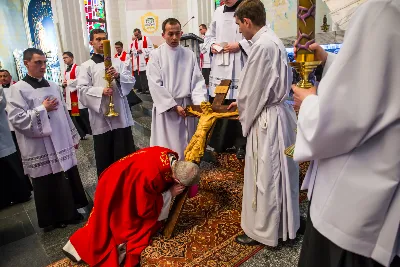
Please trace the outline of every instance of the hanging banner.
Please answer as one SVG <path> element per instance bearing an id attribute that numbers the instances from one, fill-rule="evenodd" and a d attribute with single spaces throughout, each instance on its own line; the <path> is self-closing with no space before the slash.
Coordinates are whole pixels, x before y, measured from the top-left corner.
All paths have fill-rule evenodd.
<path id="1" fill-rule="evenodd" d="M 157 31 L 159 23 L 159 17 L 153 13 L 151 12 L 149 12 L 141 16 L 142 28 L 144 32 L 151 34 Z"/>

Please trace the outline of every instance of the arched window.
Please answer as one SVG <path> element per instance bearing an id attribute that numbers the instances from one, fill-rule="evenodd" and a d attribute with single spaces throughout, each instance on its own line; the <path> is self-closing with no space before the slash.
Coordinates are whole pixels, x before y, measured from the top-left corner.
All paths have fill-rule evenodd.
<path id="1" fill-rule="evenodd" d="M 86 19 L 88 34 L 89 35 L 91 30 L 100 28 L 106 31 L 107 27 L 106 26 L 106 18 L 105 5 L 104 0 L 84 0 Z M 92 48 L 90 48 L 91 52 L 92 54 Z"/>

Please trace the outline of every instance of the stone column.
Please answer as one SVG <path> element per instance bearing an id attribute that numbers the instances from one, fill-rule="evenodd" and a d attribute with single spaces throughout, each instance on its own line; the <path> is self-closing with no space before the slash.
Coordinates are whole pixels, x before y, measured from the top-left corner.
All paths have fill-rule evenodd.
<path id="1" fill-rule="evenodd" d="M 88 33 L 86 27 L 86 21 L 84 11 L 83 0 L 71 0 L 67 1 L 59 0 L 51 0 L 54 24 L 56 30 L 59 50 L 59 55 L 62 74 L 65 69 L 62 58 L 62 52 L 69 51 L 74 54 L 75 63 L 80 64 L 89 59 Z"/>

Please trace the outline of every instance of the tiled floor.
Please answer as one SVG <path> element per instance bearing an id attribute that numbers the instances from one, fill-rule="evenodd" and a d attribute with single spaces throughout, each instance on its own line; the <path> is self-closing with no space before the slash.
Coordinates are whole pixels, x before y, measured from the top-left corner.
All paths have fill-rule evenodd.
<path id="1" fill-rule="evenodd" d="M 38 227 L 35 206 L 33 199 L 23 204 L 17 204 L 6 209 L 0 210 L 0 267 L 44 267 L 51 263 L 64 258 L 61 248 L 65 245 L 70 235 L 84 224 L 70 225 L 66 228 L 45 232 Z M 274 249 L 266 248 L 262 250 L 242 265 L 244 267 L 259 267 L 263 266 L 280 267 L 292 267 L 296 266 L 301 244 L 301 236 L 294 241 L 286 243 Z M 77 153 L 80 173 L 82 181 L 91 203 L 87 208 L 78 210 L 87 218 L 92 206 L 92 202 L 97 182 L 92 139 L 90 137 L 87 141 L 82 141 Z M 305 213 L 305 204 L 302 207 L 302 213 Z"/>
<path id="2" fill-rule="evenodd" d="M 0 267 L 43 267 L 64 257 L 61 249 L 67 241 L 70 235 L 83 225 L 83 223 L 76 225 L 70 225 L 66 228 L 62 229 L 56 229 L 49 232 L 45 232 L 38 226 L 35 205 L 33 198 L 25 203 L 12 206 L 0 211 Z M 93 198 L 97 181 L 92 142 L 91 137 L 86 141 L 82 141 L 77 154 L 79 165 L 78 165 L 83 184 L 87 193 L 87 196 L 90 201 L 90 205 L 84 209 L 78 211 L 83 214 L 86 220 L 93 205 Z"/>

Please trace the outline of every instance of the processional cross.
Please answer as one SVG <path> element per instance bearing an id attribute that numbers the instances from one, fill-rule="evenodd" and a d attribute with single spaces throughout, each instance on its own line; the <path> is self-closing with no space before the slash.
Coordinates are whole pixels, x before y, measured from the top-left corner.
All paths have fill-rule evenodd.
<path id="1" fill-rule="evenodd" d="M 187 106 L 185 110 L 188 116 L 195 116 L 199 117 L 199 122 L 196 131 L 185 150 L 185 160 L 199 164 L 204 153 L 206 145 L 210 138 L 216 121 L 221 118 L 237 119 L 238 113 L 236 106 L 233 110 L 228 110 L 228 105 L 222 105 L 229 90 L 231 82 L 230 80 L 224 80 L 216 87 L 215 92 L 216 95 L 212 104 L 212 105 L 208 102 L 202 102 L 201 105 L 195 105 Z M 170 211 L 170 216 L 169 216 L 165 227 L 163 233 L 165 237 L 170 238 L 172 235 L 175 227 L 188 195 L 188 188 L 184 192 L 176 197 Z"/>

